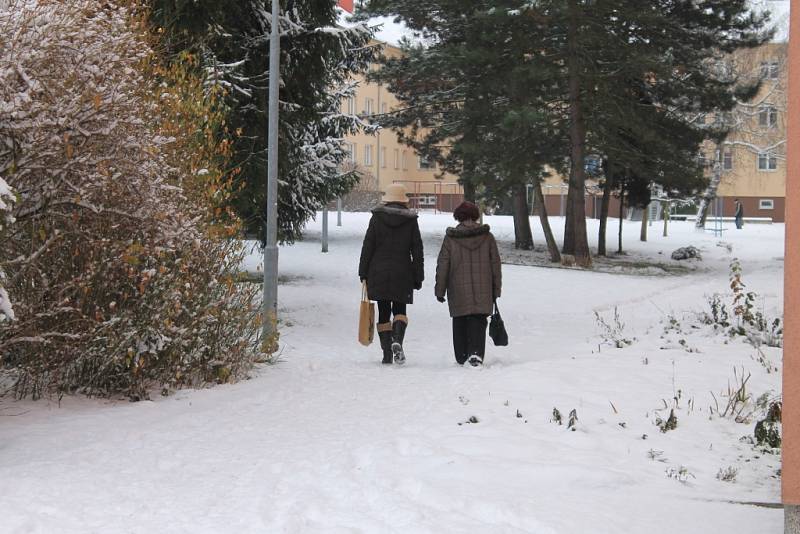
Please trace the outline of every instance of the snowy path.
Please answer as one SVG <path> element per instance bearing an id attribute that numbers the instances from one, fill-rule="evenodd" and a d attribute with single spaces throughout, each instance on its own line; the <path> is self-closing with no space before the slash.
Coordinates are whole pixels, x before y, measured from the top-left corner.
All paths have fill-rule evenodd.
<path id="1" fill-rule="evenodd" d="M 694 234 L 688 225 L 673 225 L 674 237 L 639 244 L 637 224 L 626 229 L 629 247 L 647 256 L 693 243 L 704 248 L 708 270 L 681 277 L 639 277 L 505 265 L 501 304 L 513 345 L 504 349 L 489 347 L 486 369 L 460 369 L 452 361 L 448 312 L 432 296 L 433 269 L 447 217 L 423 215 L 427 280 L 410 311 L 406 367 L 382 368 L 376 346 L 365 348 L 355 343 L 359 292 L 357 258 L 366 215 L 346 213 L 344 228 L 331 227 L 331 253 L 320 255 L 318 223 L 312 224 L 307 241 L 281 251 L 280 316 L 285 320 L 283 361 L 247 382 L 138 403 L 68 399 L 61 403 L 0 403 L 0 421 L 0 532 L 52 533 L 251 532 L 656 533 L 781 532 L 782 511 L 727 502 L 779 502 L 778 457 L 758 453 L 738 439 L 753 427 L 708 417 L 709 391 L 724 389 L 735 365 L 746 366 L 755 396 L 780 386 L 779 374 L 767 374 L 746 344 L 723 345 L 721 338 L 689 339 L 702 352 L 690 354 L 680 348 L 661 350 L 661 310 L 681 315 L 704 307 L 704 294 L 726 290 L 728 253 L 710 236 Z M 743 233 L 724 237 L 743 260 L 746 283 L 765 297 L 766 307 L 780 306 L 783 226 L 748 227 Z M 601 348 L 592 310 L 610 311 L 617 306 L 637 342 L 625 349 Z M 678 429 L 662 435 L 654 425 L 655 412 L 676 390 L 682 390 Z M 565 416 L 574 408 L 580 418 L 576 433 L 550 422 L 554 406 Z M 666 468 L 685 466 L 694 477 L 683 483 L 665 476 Z M 730 465 L 740 468 L 735 484 L 716 480 L 717 470 Z M 490 218 L 498 238 L 511 236 L 508 218 Z M 649 450 L 664 451 L 655 460 L 648 457 Z M 463 424 L 474 415 L 480 422 Z"/>

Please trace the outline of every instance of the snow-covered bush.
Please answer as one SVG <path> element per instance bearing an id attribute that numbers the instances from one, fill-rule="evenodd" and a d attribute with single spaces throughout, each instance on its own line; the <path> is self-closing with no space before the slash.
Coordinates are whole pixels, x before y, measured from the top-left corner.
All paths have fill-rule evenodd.
<path id="1" fill-rule="evenodd" d="M 733 466 L 729 466 L 726 468 L 720 468 L 717 474 L 716 478 L 721 481 L 726 482 L 735 482 L 739 471 L 739 469 Z"/>
<path id="2" fill-rule="evenodd" d="M 12 213 L 12 206 L 15 200 L 15 196 L 9 186 L 0 175 L 0 246 L 2 246 L 3 240 L 3 235 L 5 228 L 15 221 Z M 7 291 L 3 286 L 3 282 L 5 278 L 4 272 L 0 268 L 0 321 L 9 319 L 14 320 L 14 312 Z"/>
<path id="3" fill-rule="evenodd" d="M 234 284 L 234 274 L 243 251 L 227 236 L 236 231 L 213 223 L 217 210 L 207 208 L 206 200 L 224 194 L 225 175 L 208 171 L 224 167 L 224 150 L 220 150 L 207 114 L 196 109 L 185 112 L 184 128 L 179 130 L 168 121 L 177 115 L 186 79 L 170 79 L 169 72 L 154 73 L 152 66 L 158 62 L 134 13 L 123 2 L 4 0 L 0 2 L 0 158 L 0 172 L 19 195 L 13 212 L 17 220 L 0 249 L 0 266 L 7 274 L 6 286 L 14 301 L 17 320 L 0 326 L 0 370 L 12 376 L 16 395 L 37 397 L 52 391 L 97 394 L 124 392 L 138 399 L 156 385 L 176 387 L 244 376 L 257 354 L 253 349 L 258 320 L 252 306 L 253 292 Z M 210 151 L 191 152 L 198 146 L 212 146 Z M 177 100 L 170 109 L 162 103 Z"/>

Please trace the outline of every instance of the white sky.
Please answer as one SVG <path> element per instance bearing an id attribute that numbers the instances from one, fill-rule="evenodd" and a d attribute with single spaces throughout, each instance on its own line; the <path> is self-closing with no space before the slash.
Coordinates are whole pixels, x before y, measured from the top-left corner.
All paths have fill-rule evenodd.
<path id="1" fill-rule="evenodd" d="M 778 29 L 775 37 L 775 41 L 784 41 L 788 40 L 789 26 L 790 0 L 753 0 L 752 3 L 757 9 L 764 9 L 770 11 L 772 15 L 772 22 Z"/>
<path id="2" fill-rule="evenodd" d="M 396 23 L 389 17 L 377 17 L 369 20 L 369 26 L 380 26 L 377 30 L 375 36 L 376 39 L 390 44 L 397 45 L 400 39 L 405 35 L 411 37 L 412 33 L 402 24 Z M 340 14 L 339 19 L 339 23 L 344 26 L 349 26 L 346 20 L 349 14 L 343 10 L 339 9 Z"/>
<path id="3" fill-rule="evenodd" d="M 410 31 L 401 23 L 394 23 L 391 18 L 385 17 L 381 17 L 370 20 L 370 25 L 381 25 L 380 29 L 376 32 L 376 39 L 392 44 L 397 45 L 399 41 L 404 35 L 411 37 L 412 35 Z"/>

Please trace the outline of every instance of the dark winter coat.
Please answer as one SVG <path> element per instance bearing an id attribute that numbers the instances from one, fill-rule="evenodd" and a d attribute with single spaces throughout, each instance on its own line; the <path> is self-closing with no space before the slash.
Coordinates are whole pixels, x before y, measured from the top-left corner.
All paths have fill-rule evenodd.
<path id="1" fill-rule="evenodd" d="M 501 263 L 495 238 L 490 232 L 489 225 L 479 225 L 475 223 L 463 223 L 454 228 L 448 228 L 437 262 L 435 293 L 437 297 L 447 297 L 451 317 L 458 317 L 468 315 L 489 315 L 493 312 L 493 301 L 500 297 L 502 284 L 501 271 Z"/>
<path id="2" fill-rule="evenodd" d="M 743 218 L 743 206 L 741 202 L 736 202 L 735 205 L 735 218 Z"/>
<path id="3" fill-rule="evenodd" d="M 389 204 L 372 209 L 372 215 L 362 247 L 359 269 L 359 278 L 367 280 L 368 293 L 370 300 L 383 300 L 411 304 L 413 300 L 413 290 L 421 288 L 424 278 L 423 247 L 416 213 L 401 204 Z"/>

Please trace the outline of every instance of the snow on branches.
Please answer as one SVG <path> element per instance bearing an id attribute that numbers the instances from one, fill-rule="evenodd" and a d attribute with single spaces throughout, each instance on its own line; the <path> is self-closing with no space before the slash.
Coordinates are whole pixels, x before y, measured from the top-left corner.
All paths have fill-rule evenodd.
<path id="1" fill-rule="evenodd" d="M 2 233 L 5 228 L 14 222 L 14 218 L 11 211 L 15 198 L 11 189 L 2 177 L 0 177 L 0 243 L 2 243 Z M 14 320 L 15 316 L 7 291 L 3 288 L 2 283 L 5 277 L 3 272 L 0 268 L 0 321 L 7 319 Z"/>
<path id="2" fill-rule="evenodd" d="M 308 0 L 297 0 L 292 8 L 281 15 L 279 22 L 282 43 L 279 136 L 279 232 L 281 240 L 290 242 L 298 238 L 306 222 L 327 203 L 350 190 L 360 178 L 345 163 L 350 155 L 344 142 L 346 136 L 357 131 L 374 131 L 376 127 L 354 113 L 342 113 L 342 101 L 354 93 L 353 77 L 366 72 L 378 49 L 370 45 L 372 30 L 362 23 L 349 28 L 337 27 L 334 5 Z M 266 111 L 268 70 L 267 51 L 272 20 L 261 2 L 242 2 L 242 14 L 226 16 L 209 23 L 211 34 L 203 40 L 210 77 L 227 89 L 232 110 L 230 121 L 244 132 L 236 148 L 236 160 L 242 164 L 241 182 L 243 186 L 236 203 L 239 213 L 253 230 L 260 230 L 264 203 L 263 178 L 266 174 L 266 139 L 264 127 Z"/>
<path id="3" fill-rule="evenodd" d="M 196 181 L 213 178 L 182 168 L 183 160 L 191 160 L 187 140 L 197 132 L 162 132 L 161 96 L 170 92 L 169 80 L 155 78 L 149 67 L 158 60 L 148 43 L 148 36 L 125 2 L 5 0 L 0 7 L 0 121 L 0 173 L 19 196 L 12 212 L 17 222 L 5 231 L 0 266 L 7 276 L 4 285 L 15 301 L 16 320 L 0 326 L 0 373 L 11 373 L 17 396 L 39 396 L 52 391 L 103 394 L 123 392 L 140 399 L 155 385 L 174 387 L 242 376 L 252 366 L 252 294 L 237 289 L 231 281 L 239 252 L 228 240 L 214 239 L 206 229 L 201 197 L 192 194 Z M 195 162 L 198 168 L 213 168 L 213 162 Z"/>

